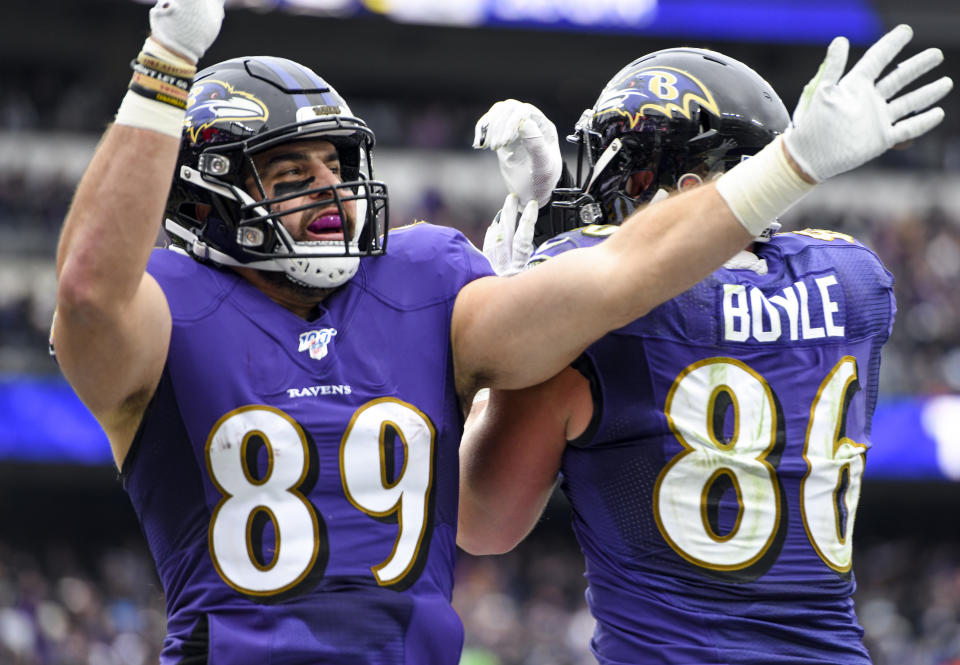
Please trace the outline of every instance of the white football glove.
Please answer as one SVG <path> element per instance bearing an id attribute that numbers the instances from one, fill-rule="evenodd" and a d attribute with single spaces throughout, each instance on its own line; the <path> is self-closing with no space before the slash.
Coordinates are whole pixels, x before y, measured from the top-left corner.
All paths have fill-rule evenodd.
<path id="1" fill-rule="evenodd" d="M 872 45 L 857 64 L 843 77 L 850 45 L 844 37 L 836 37 L 828 48 L 826 57 L 817 74 L 805 87 L 789 128 L 784 137 L 789 153 L 806 174 L 818 182 L 854 168 L 878 156 L 895 145 L 918 137 L 939 124 L 945 115 L 939 106 L 919 113 L 941 99 L 952 87 L 951 78 L 944 77 L 895 98 L 897 93 L 943 61 L 940 49 L 930 48 L 902 62 L 891 72 L 878 81 L 880 74 L 912 38 L 913 32 L 908 25 L 899 25 Z"/>
<path id="2" fill-rule="evenodd" d="M 483 252 L 498 276 L 509 276 L 520 272 L 534 251 L 533 241 L 534 229 L 538 216 L 537 200 L 531 200 L 526 204 L 518 220 L 519 198 L 515 193 L 510 193 L 506 198 L 502 208 L 487 229 L 483 244 Z"/>
<path id="3" fill-rule="evenodd" d="M 168 48 L 184 56 L 196 64 L 218 35 L 224 15 L 224 0 L 159 0 L 149 13 L 150 24 L 152 37 Z"/>
<path id="4" fill-rule="evenodd" d="M 532 200 L 545 204 L 561 176 L 562 163 L 556 127 L 537 107 L 512 99 L 495 103 L 477 122 L 473 148 L 496 150 L 501 172 L 509 192 L 517 194 L 520 203 L 525 205 Z"/>

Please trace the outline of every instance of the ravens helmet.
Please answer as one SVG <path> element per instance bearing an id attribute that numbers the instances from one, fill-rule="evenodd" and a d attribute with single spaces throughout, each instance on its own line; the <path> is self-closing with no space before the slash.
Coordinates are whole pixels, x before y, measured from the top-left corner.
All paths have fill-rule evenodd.
<path id="1" fill-rule="evenodd" d="M 165 227 L 172 241 L 200 260 L 228 266 L 243 266 L 282 273 L 299 286 L 325 288 L 338 286 L 354 276 L 361 256 L 379 255 L 385 251 L 388 222 L 388 198 L 385 184 L 374 180 L 371 154 L 376 137 L 363 121 L 353 115 L 341 95 L 313 71 L 290 60 L 273 57 L 248 57 L 229 60 L 207 68 L 197 74 L 190 92 L 176 173 L 167 203 Z M 268 197 L 253 157 L 258 153 L 284 143 L 303 139 L 321 139 L 335 146 L 341 169 L 340 183 L 312 189 L 308 180 L 300 191 Z M 274 209 L 276 203 L 307 196 L 311 202 L 284 213 L 336 206 L 344 229 L 343 240 L 296 241 L 284 227 Z M 352 235 L 347 233 L 345 202 L 356 201 Z"/>
<path id="2" fill-rule="evenodd" d="M 640 57 L 619 71 L 604 88 L 594 106 L 584 112 L 569 140 L 579 145 L 577 180 L 579 187 L 556 190 L 549 229 L 538 228 L 539 239 L 586 224 L 620 224 L 640 205 L 647 203 L 661 190 L 678 191 L 712 178 L 764 147 L 787 128 L 791 117 L 773 88 L 753 70 L 737 60 L 709 50 L 694 48 L 671 48 Z"/>

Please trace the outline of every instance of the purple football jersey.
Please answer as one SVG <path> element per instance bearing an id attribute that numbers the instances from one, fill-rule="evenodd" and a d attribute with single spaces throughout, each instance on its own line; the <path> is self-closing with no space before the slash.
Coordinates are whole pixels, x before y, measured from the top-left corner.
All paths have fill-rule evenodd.
<path id="1" fill-rule="evenodd" d="M 808 230 L 775 235 L 769 243 L 756 245 L 756 253 L 766 261 L 766 275 L 745 269 L 720 269 L 694 287 L 591 346 L 575 365 L 590 381 L 596 410 L 587 431 L 564 450 L 561 487 L 572 504 L 574 529 L 586 559 L 587 600 L 598 623 L 591 646 L 601 664 L 669 663 L 673 664 L 870 663 L 853 607 L 852 534 L 876 400 L 881 347 L 890 334 L 894 313 L 893 280 L 874 253 L 846 234 Z M 541 246 L 531 264 L 571 248 L 598 243 L 617 227 L 593 226 L 563 234 Z"/>
<path id="2" fill-rule="evenodd" d="M 164 375 L 123 468 L 124 481 L 154 557 L 166 597 L 168 628 L 161 663 L 258 664 L 457 664 L 464 630 L 451 605 L 457 516 L 458 449 L 462 428 L 449 344 L 452 306 L 461 286 L 492 271 L 485 259 L 458 231 L 424 224 L 392 230 L 388 255 L 362 260 L 357 275 L 323 302 L 313 320 L 306 321 L 278 305 L 236 273 L 210 268 L 172 250 L 155 250 L 147 268 L 162 287 L 173 316 L 173 329 Z"/>

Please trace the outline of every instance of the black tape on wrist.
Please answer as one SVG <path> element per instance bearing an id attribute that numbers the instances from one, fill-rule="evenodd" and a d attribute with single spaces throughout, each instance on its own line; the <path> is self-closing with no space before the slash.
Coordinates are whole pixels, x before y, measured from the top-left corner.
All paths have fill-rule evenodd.
<path id="1" fill-rule="evenodd" d="M 143 62 L 143 53 L 141 57 L 131 62 L 131 67 L 134 73 L 127 88 L 133 92 L 144 97 L 182 109 L 186 108 L 187 100 L 192 82 L 192 76 L 182 76 L 186 71 L 180 68 L 164 67 L 166 71 L 148 65 Z M 149 58 L 151 65 L 158 61 L 153 58 Z"/>

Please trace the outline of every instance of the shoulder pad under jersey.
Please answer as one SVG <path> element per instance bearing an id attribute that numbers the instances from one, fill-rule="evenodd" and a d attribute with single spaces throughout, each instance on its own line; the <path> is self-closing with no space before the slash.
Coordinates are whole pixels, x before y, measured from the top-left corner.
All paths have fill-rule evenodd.
<path id="1" fill-rule="evenodd" d="M 363 288 L 388 304 L 403 309 L 422 307 L 441 301 L 453 299 L 465 284 L 477 278 L 494 274 L 486 258 L 461 232 L 453 228 L 420 222 L 412 225 L 391 229 L 387 252 L 384 256 L 362 260 Z"/>
<path id="2" fill-rule="evenodd" d="M 620 227 L 613 225 L 589 225 L 559 234 L 541 244 L 526 263 L 525 268 L 538 264 L 552 257 L 573 249 L 593 246 L 603 241 Z"/>
<path id="3" fill-rule="evenodd" d="M 203 264 L 179 250 L 168 248 L 156 248 L 152 252 L 147 265 L 147 272 L 158 282 L 166 297 L 173 320 L 196 320 L 204 317 L 217 308 L 241 278 L 232 271 L 218 268 Z"/>

